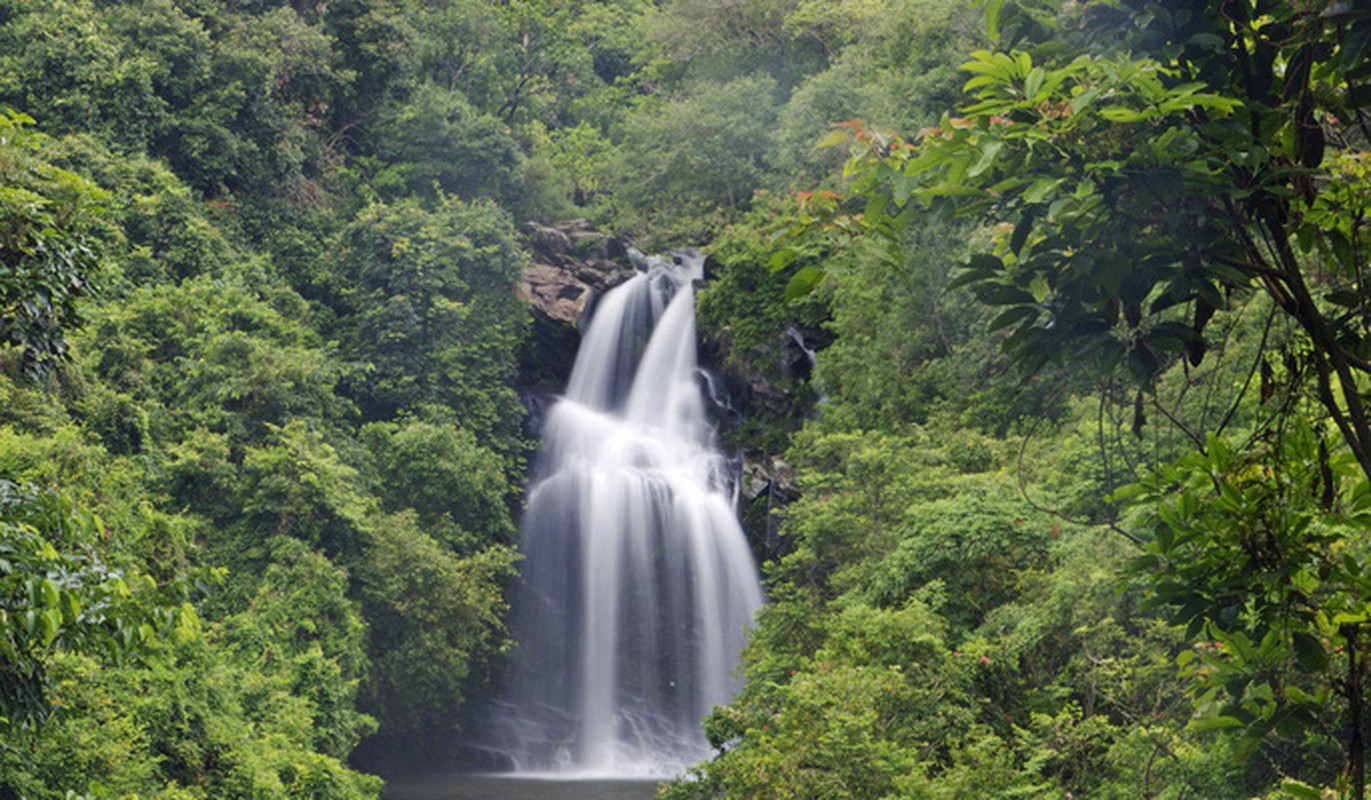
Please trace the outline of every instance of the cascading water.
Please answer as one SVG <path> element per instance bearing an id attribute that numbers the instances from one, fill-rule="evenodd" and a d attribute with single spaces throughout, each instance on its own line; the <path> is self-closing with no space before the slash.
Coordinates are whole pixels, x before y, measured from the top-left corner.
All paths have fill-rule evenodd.
<path id="1" fill-rule="evenodd" d="M 515 669 L 504 711 L 510 752 L 519 770 L 565 770 L 617 774 L 675 774 L 709 754 L 699 723 L 713 705 L 726 702 L 737 687 L 733 675 L 745 628 L 762 602 L 756 567 L 733 511 L 728 464 L 712 446 L 697 364 L 693 281 L 702 276 L 702 258 L 689 253 L 672 259 L 640 259 L 641 273 L 602 297 L 581 345 L 565 397 L 553 407 L 543 427 L 544 448 L 522 527 L 524 554 L 521 584 L 514 598 Z"/>

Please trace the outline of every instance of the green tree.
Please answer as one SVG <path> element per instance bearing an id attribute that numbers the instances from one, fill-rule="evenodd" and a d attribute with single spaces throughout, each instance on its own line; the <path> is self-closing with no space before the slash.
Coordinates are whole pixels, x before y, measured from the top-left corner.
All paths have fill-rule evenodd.
<path id="1" fill-rule="evenodd" d="M 1133 566 L 1153 584 L 1153 602 L 1172 608 L 1175 618 L 1200 640 L 1177 660 L 1191 681 L 1201 727 L 1232 727 L 1242 734 L 1240 752 L 1249 753 L 1279 737 L 1296 753 L 1302 779 L 1335 783 L 1340 764 L 1333 744 L 1345 736 L 1328 712 L 1347 713 L 1363 683 L 1360 628 L 1371 605 L 1371 587 L 1365 578 L 1368 487 L 1354 459 L 1343 449 L 1330 459 L 1327 441 L 1298 416 L 1263 436 L 1265 449 L 1236 451 L 1221 438 L 1212 438 L 1205 449 L 1158 470 L 1123 492 L 1140 514 L 1140 527 L 1148 533 L 1146 551 Z M 1353 708 L 1347 755 L 1352 760 L 1351 789 L 1359 791 L 1356 712 Z"/>
<path id="2" fill-rule="evenodd" d="M 495 543 L 506 544 L 514 539 L 514 525 L 510 515 L 510 501 L 514 495 L 498 454 L 480 446 L 469 431 L 439 422 L 409 419 L 401 423 L 372 423 L 360 433 L 372 456 L 382 504 L 392 514 L 408 508 L 416 512 L 420 524 L 455 553 L 465 555 Z"/>
<path id="3" fill-rule="evenodd" d="M 709 81 L 724 82 L 736 77 L 760 71 L 787 87 L 793 86 L 801 76 L 822 66 L 825 53 L 822 39 L 812 34 L 819 26 L 806 23 L 805 12 L 815 5 L 794 0 L 759 0 L 741 3 L 724 0 L 671 0 L 646 19 L 646 31 L 667 53 L 670 58 L 694 76 Z M 851 13 L 853 4 L 845 4 L 846 16 L 859 16 Z"/>
<path id="4" fill-rule="evenodd" d="M 164 588 L 151 578 L 110 557 L 99 542 L 110 535 L 96 515 L 76 507 L 58 493 L 37 491 L 0 479 L 0 733 L 35 729 L 50 713 L 48 670 L 50 661 L 58 651 L 102 657 L 118 664 L 149 653 L 158 639 L 198 628 L 198 614 L 187 602 L 187 586 L 178 582 Z"/>
<path id="5" fill-rule="evenodd" d="M 109 5 L 76 0 L 50 4 L 8 3 L 1 28 L 0 97 L 39 116 L 50 133 L 92 133 L 124 149 L 148 152 L 166 159 L 179 175 L 202 194 L 245 192 L 280 198 L 299 206 L 318 203 L 324 193 L 321 181 L 333 170 L 327 112 L 340 96 L 345 80 L 329 38 L 289 8 L 269 10 L 259 16 L 227 15 L 218 3 L 190 10 L 162 0 Z"/>
<path id="6" fill-rule="evenodd" d="M 1163 60 L 1087 51 L 1039 65 L 1029 50 L 978 54 L 966 66 L 974 101 L 914 146 L 872 131 L 861 132 L 854 160 L 858 193 L 867 197 L 862 226 L 877 230 L 898 231 L 924 206 L 935 214 L 966 214 L 1004 227 L 993 251 L 975 258 L 959 282 L 973 284 L 982 301 L 1005 308 L 995 326 L 1013 329 L 1008 344 L 1032 365 L 1055 358 L 1097 358 L 1105 365 L 1125 365 L 1147 387 L 1176 352 L 1198 366 L 1208 346 L 1203 332 L 1228 291 L 1263 290 L 1302 330 L 1310 344 L 1307 364 L 1327 412 L 1369 474 L 1371 459 L 1360 442 L 1370 437 L 1354 371 L 1362 369 L 1358 285 L 1367 239 L 1357 122 L 1364 97 L 1351 91 L 1367 70 L 1360 56 L 1371 33 L 1371 18 L 1333 3 L 1322 13 L 1283 2 L 1258 2 L 1233 20 L 1203 6 L 1187 14 L 1151 16 L 1136 36 Z M 1086 5 L 1071 13 L 1091 32 L 1114 12 Z"/>
<path id="7" fill-rule="evenodd" d="M 0 270 L 0 345 L 18 348 L 24 370 L 32 377 L 44 376 L 69 355 L 65 334 L 78 320 L 77 299 L 91 292 L 101 261 L 91 229 L 107 195 L 91 183 L 74 173 L 55 167 L 45 157 L 51 140 L 29 129 L 34 119 L 5 109 L 0 115 Z"/>
<path id="8" fill-rule="evenodd" d="M 619 159 L 611 170 L 618 183 L 616 195 L 621 213 L 629 219 L 652 222 L 660 230 L 678 238 L 698 237 L 717 228 L 728 212 L 746 208 L 755 190 L 762 188 L 766 167 L 768 136 L 775 123 L 777 84 L 768 76 L 750 76 L 707 87 L 682 98 L 644 107 L 625 120 Z"/>
<path id="9" fill-rule="evenodd" d="M 442 196 L 432 211 L 413 200 L 367 208 L 344 232 L 338 247 L 337 291 L 341 337 L 346 357 L 372 365 L 371 374 L 348 381 L 347 388 L 369 419 L 388 419 L 398 412 L 428 404 L 445 404 L 482 443 L 511 453 L 509 438 L 517 429 L 519 406 L 507 383 L 513 373 L 515 355 L 527 324 L 527 315 L 514 291 L 525 257 L 517 245 L 507 217 L 493 204 Z"/>
<path id="10" fill-rule="evenodd" d="M 388 189 L 403 195 L 430 195 L 441 192 L 468 199 L 489 198 L 504 201 L 516 200 L 523 188 L 524 156 L 504 124 L 494 117 L 480 112 L 460 93 L 431 84 L 423 84 L 414 90 L 406 101 L 382 119 L 376 136 L 378 154 L 389 164 L 376 175 L 374 185 L 383 191 Z"/>
<path id="11" fill-rule="evenodd" d="M 1104 372 L 1127 371 L 1138 386 L 1134 431 L 1146 422 L 1141 410 L 1164 371 L 1199 367 L 1222 336 L 1209 326 L 1217 311 L 1256 291 L 1264 294 L 1299 333 L 1282 377 L 1291 398 L 1309 388 L 1318 405 L 1282 404 L 1278 413 L 1294 413 L 1313 431 L 1330 422 L 1340 433 L 1340 443 L 1362 468 L 1358 483 L 1344 485 L 1331 478 L 1327 448 L 1312 454 L 1323 470 L 1324 505 L 1354 514 L 1371 467 L 1371 433 L 1365 408 L 1366 295 L 1360 279 L 1371 234 L 1365 221 L 1363 81 L 1371 72 L 1364 54 L 1371 45 L 1371 16 L 1346 4 L 1256 0 L 1218 8 L 1204 2 L 1164 8 L 1154 3 L 989 3 L 986 19 L 1005 51 L 977 53 L 967 64 L 969 103 L 915 141 L 858 129 L 851 168 L 858 202 L 854 209 L 822 197 L 810 207 L 842 236 L 869 230 L 895 237 L 917 217 L 967 216 L 995 228 L 994 246 L 973 257 L 955 284 L 969 284 L 982 302 L 1002 309 L 990 327 L 1007 330 L 1006 346 L 1031 369 L 1050 363 L 1088 363 Z M 1360 638 L 1355 629 L 1319 621 L 1362 603 L 1358 557 L 1349 549 L 1348 575 L 1335 570 L 1304 571 L 1326 540 L 1350 542 L 1347 523 L 1317 529 L 1306 515 L 1264 518 L 1255 508 L 1275 501 L 1296 469 L 1286 467 L 1285 443 L 1249 455 L 1269 473 L 1253 484 L 1222 479 L 1234 464 L 1176 467 L 1207 487 L 1192 501 L 1230 515 L 1224 523 L 1189 508 L 1146 534 L 1174 560 L 1151 580 L 1159 595 L 1181 607 L 1181 616 L 1236 648 L 1245 641 L 1252 651 L 1223 663 L 1233 681 L 1224 691 L 1265 729 L 1313 724 L 1300 700 L 1269 702 L 1245 692 L 1275 662 L 1330 677 L 1326 646 L 1347 649 L 1347 780 L 1356 797 L 1362 794 Z M 1243 544 L 1249 571 L 1235 597 L 1226 571 L 1212 569 L 1231 532 L 1274 539 Z M 1263 606 L 1290 591 L 1306 599 L 1282 604 L 1280 627 L 1220 608 Z M 1204 458 L 1223 458 L 1219 439 L 1231 413 L 1211 431 L 1185 430 Z M 1274 370 L 1259 361 L 1263 396 L 1275 391 Z M 1328 707 L 1328 695 L 1305 693 L 1317 705 Z"/>
<path id="12" fill-rule="evenodd" d="M 389 734 L 452 732 L 461 726 L 457 713 L 471 688 L 485 680 L 492 657 L 506 646 L 504 620 L 506 604 L 499 587 L 512 576 L 516 553 L 506 546 L 492 546 L 471 556 L 459 557 L 419 529 L 413 511 L 378 518 L 370 531 L 367 562 L 363 575 L 364 602 L 373 625 L 372 653 L 376 668 L 363 693 L 367 704 Z"/>
<path id="13" fill-rule="evenodd" d="M 359 684 L 368 671 L 369 663 L 366 650 L 367 626 L 356 603 L 348 598 L 349 582 L 347 572 L 299 540 L 280 538 L 273 543 L 272 560 L 245 610 L 223 622 L 221 635 L 234 654 L 255 673 L 268 678 L 275 690 L 310 702 L 309 745 L 323 754 L 344 760 L 362 737 L 375 731 L 375 721 L 356 710 L 356 697 Z"/>

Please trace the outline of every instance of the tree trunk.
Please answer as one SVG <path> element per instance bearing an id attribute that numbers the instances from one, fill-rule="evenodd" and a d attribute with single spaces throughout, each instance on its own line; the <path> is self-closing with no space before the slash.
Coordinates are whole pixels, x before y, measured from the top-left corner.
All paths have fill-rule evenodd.
<path id="1" fill-rule="evenodd" d="M 1359 658 L 1360 644 L 1358 634 L 1358 625 L 1352 624 L 1344 628 L 1348 655 L 1348 673 L 1347 677 L 1350 723 L 1348 750 L 1350 786 L 1352 800 L 1365 800 L 1365 781 L 1364 746 L 1362 736 L 1362 668 Z"/>

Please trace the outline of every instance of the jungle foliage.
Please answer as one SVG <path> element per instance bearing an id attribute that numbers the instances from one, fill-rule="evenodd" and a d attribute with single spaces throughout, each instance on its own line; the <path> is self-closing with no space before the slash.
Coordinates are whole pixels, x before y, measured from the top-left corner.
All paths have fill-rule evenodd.
<path id="1" fill-rule="evenodd" d="M 831 402 L 791 445 L 804 497 L 784 511 L 793 549 L 770 568 L 774 602 L 762 615 L 747 658 L 748 688 L 709 722 L 720 755 L 670 791 L 673 796 L 760 796 L 766 783 L 783 782 L 795 796 L 1362 797 L 1364 790 L 1367 471 L 1363 460 L 1366 227 L 1366 92 L 1371 16 L 1349 3 L 1023 2 L 984 2 L 984 29 L 959 58 L 964 95 L 920 131 L 843 120 L 818 146 L 846 155 L 841 181 L 799 195 L 796 213 L 776 225 L 773 273 L 794 295 L 829 299 L 835 343 L 820 355 L 818 377 Z"/>
<path id="2" fill-rule="evenodd" d="M 519 224 L 584 216 L 649 248 L 701 244 L 711 253 L 701 325 L 744 418 L 722 422 L 721 439 L 766 470 L 767 488 L 745 512 L 770 595 L 744 658 L 745 690 L 704 722 L 716 756 L 662 791 L 669 797 L 1357 797 L 1363 782 L 1368 585 L 1367 251 L 1371 14 L 1343 0 L 571 0 L 134 0 L 0 0 L 0 797 L 377 797 L 381 783 L 348 762 L 366 742 L 453 741 L 507 649 L 505 592 L 517 569 L 515 522 L 530 445 L 515 383 L 529 316 L 515 294 L 526 259 Z"/>

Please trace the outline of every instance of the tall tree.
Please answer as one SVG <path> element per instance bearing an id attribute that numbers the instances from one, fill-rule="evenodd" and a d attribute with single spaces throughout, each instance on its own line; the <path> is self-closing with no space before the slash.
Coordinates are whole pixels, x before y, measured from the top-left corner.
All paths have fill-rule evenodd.
<path id="1" fill-rule="evenodd" d="M 9 110 L 0 114 L 0 345 L 18 347 L 24 370 L 36 378 L 46 374 L 68 354 L 65 331 L 78 320 L 77 299 L 91 292 L 101 259 L 90 232 L 106 194 L 75 173 L 55 167 L 45 159 L 43 150 L 48 139 L 30 129 L 34 119 Z"/>
<path id="2" fill-rule="evenodd" d="M 1371 104 L 1371 11 L 1350 3 L 1271 0 L 1087 3 L 1026 0 L 986 3 L 989 34 L 1000 46 L 965 63 L 967 103 L 914 140 L 851 125 L 853 197 L 813 195 L 805 211 L 842 237 L 874 233 L 897 240 L 917 218 L 969 217 L 990 228 L 992 247 L 972 257 L 956 281 L 1001 312 L 989 325 L 1006 331 L 1005 346 L 1031 370 L 1054 362 L 1093 365 L 1106 374 L 1123 373 L 1135 383 L 1135 433 L 1146 424 L 1145 406 L 1167 410 L 1155 397 L 1159 378 L 1167 369 L 1196 369 L 1218 341 L 1209 324 L 1217 312 L 1257 292 L 1299 333 L 1284 362 L 1256 361 L 1243 391 L 1260 375 L 1263 402 L 1283 383 L 1288 399 L 1236 456 L 1224 442 L 1232 411 L 1202 431 L 1173 420 L 1192 440 L 1197 455 L 1153 474 L 1127 497 L 1144 510 L 1131 537 L 1147 551 L 1139 565 L 1151 579 L 1156 599 L 1218 646 L 1196 670 L 1197 700 L 1213 726 L 1242 726 L 1254 746 L 1270 733 L 1296 735 L 1334 705 L 1331 689 L 1346 703 L 1346 781 L 1357 798 L 1363 794 L 1362 698 L 1365 625 L 1371 589 L 1362 578 L 1368 555 L 1360 544 L 1371 459 L 1371 416 L 1366 389 L 1371 376 L 1371 291 L 1364 282 L 1371 245 L 1367 104 Z M 1361 474 L 1347 478 L 1338 455 L 1346 452 Z M 850 141 L 840 130 L 829 143 Z"/>

